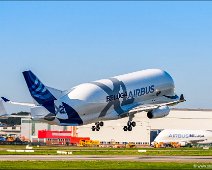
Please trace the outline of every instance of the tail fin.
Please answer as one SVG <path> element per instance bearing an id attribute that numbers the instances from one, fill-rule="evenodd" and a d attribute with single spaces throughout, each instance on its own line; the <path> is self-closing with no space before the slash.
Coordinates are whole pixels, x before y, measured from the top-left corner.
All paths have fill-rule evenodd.
<path id="1" fill-rule="evenodd" d="M 8 115 L 3 104 L 3 102 L 4 101 L 0 100 L 0 118 L 8 118 Z"/>
<path id="2" fill-rule="evenodd" d="M 181 94 L 180 97 L 180 101 L 182 102 L 186 101 L 183 94 Z"/>
<path id="3" fill-rule="evenodd" d="M 4 102 L 10 102 L 10 100 L 4 97 L 1 97 Z"/>
<path id="4" fill-rule="evenodd" d="M 24 71 L 23 74 L 24 77 L 26 82 L 31 95 L 40 105 L 42 105 L 48 102 L 56 100 L 56 99 L 43 83 L 30 71 Z"/>

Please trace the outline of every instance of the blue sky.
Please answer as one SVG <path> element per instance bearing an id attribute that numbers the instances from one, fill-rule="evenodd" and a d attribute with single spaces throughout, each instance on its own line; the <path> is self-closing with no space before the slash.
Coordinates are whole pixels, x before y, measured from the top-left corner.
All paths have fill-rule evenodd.
<path id="1" fill-rule="evenodd" d="M 149 68 L 160 68 L 165 70 L 170 73 L 175 82 L 177 94 L 184 93 L 187 100 L 185 103 L 179 105 L 179 107 L 196 108 L 212 108 L 212 2 L 183 2 L 181 1 L 169 2 L 164 1 L 160 2 L 151 1 L 153 2 L 117 2 L 106 1 L 94 2 L 85 1 L 77 2 L 0 2 L 0 75 L 1 79 L 0 88 L 0 96 L 5 96 L 11 99 L 22 101 L 32 101 L 22 75 L 22 71 L 30 69 L 47 85 L 60 89 L 68 89 L 80 83 L 86 82 L 117 75 Z M 27 109 L 18 107 L 7 106 L 8 112 L 13 112 Z"/>

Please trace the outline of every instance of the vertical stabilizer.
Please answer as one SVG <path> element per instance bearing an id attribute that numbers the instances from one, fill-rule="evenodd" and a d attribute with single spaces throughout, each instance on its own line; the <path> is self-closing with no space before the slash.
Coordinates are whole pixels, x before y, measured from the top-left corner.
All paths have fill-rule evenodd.
<path id="1" fill-rule="evenodd" d="M 23 74 L 24 77 L 26 82 L 31 95 L 40 105 L 42 105 L 51 101 L 51 102 L 55 100 L 56 100 L 56 99 L 43 83 L 30 71 L 24 71 Z"/>
<path id="2" fill-rule="evenodd" d="M 0 100 L 0 117 L 7 117 L 8 115 L 3 104 L 3 102 L 4 101 Z"/>

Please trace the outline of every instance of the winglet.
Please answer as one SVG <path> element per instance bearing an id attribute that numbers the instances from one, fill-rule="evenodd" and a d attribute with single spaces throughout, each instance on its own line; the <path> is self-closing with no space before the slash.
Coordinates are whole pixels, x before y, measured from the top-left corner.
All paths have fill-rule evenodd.
<path id="1" fill-rule="evenodd" d="M 4 97 L 1 97 L 4 102 L 9 102 L 10 100 Z"/>
<path id="2" fill-rule="evenodd" d="M 186 101 L 183 94 L 181 94 L 180 97 L 180 102 L 182 102 Z"/>

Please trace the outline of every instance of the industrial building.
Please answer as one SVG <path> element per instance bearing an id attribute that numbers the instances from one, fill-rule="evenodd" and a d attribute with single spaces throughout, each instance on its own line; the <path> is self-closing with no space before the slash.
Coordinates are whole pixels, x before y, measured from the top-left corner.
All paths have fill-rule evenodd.
<path id="1" fill-rule="evenodd" d="M 190 129 L 197 130 L 195 129 L 206 130 L 212 130 L 212 110 L 200 109 L 173 109 L 167 117 L 155 119 L 148 119 L 145 112 L 135 114 L 134 121 L 136 121 L 136 127 L 134 127 L 132 131 L 123 131 L 123 126 L 127 125 L 128 118 L 125 118 L 117 120 L 109 121 L 104 122 L 104 127 L 101 128 L 100 131 L 91 131 L 91 125 L 86 125 L 78 128 L 78 134 L 82 136 L 87 134 L 92 139 L 108 142 L 114 141 L 119 142 L 134 142 L 137 144 L 146 145 L 150 145 L 150 144 L 161 130 L 166 129 Z"/>
<path id="2" fill-rule="evenodd" d="M 103 127 L 101 127 L 100 131 L 91 131 L 92 124 L 82 126 L 74 127 L 67 127 L 52 125 L 47 124 L 33 121 L 27 118 L 22 118 L 20 130 L 19 129 L 20 136 L 24 136 L 26 138 L 30 139 L 30 141 L 39 141 L 38 134 L 38 130 L 65 131 L 71 131 L 71 136 L 76 137 L 80 136 L 81 137 L 88 137 L 93 140 L 99 140 L 103 144 L 108 144 L 112 142 L 123 144 L 131 142 L 142 145 L 150 145 L 150 144 L 161 130 L 166 129 L 179 129 L 208 130 L 212 130 L 212 110 L 200 109 L 172 109 L 170 113 L 167 117 L 155 119 L 148 119 L 145 112 L 137 113 L 133 119 L 136 123 L 136 127 L 133 127 L 133 131 L 124 131 L 123 127 L 127 124 L 128 118 L 125 118 L 117 120 L 105 121 Z M 5 129 L 1 129 L 1 133 L 2 131 Z"/>
<path id="3" fill-rule="evenodd" d="M 2 126 L 0 128 L 0 136 L 4 136 L 8 134 L 11 135 L 19 136 L 21 132 L 21 126 L 19 125 L 17 126 L 10 126 L 12 127 Z"/>

